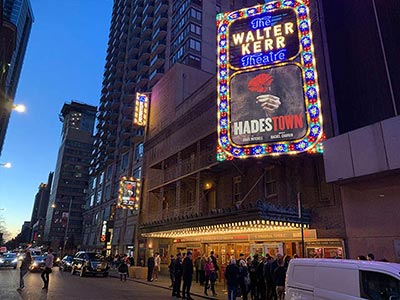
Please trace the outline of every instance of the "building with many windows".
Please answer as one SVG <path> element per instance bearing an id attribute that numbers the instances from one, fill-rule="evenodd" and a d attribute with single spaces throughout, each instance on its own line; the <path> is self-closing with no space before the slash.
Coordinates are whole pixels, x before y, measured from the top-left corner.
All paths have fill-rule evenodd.
<path id="1" fill-rule="evenodd" d="M 184 64 L 202 71 L 199 82 L 215 73 L 216 68 L 215 61 L 215 19 L 216 13 L 256 1 L 198 1 L 136 0 L 132 1 L 114 0 L 102 90 L 100 102 L 91 169 L 90 189 L 86 204 L 84 227 L 83 247 L 90 249 L 106 249 L 108 253 L 121 253 L 133 249 L 134 239 L 137 233 L 138 214 L 134 211 L 115 210 L 118 200 L 119 179 L 123 176 L 141 178 L 144 131 L 144 127 L 134 124 L 134 108 L 136 97 L 136 92 L 151 93 L 153 87 L 164 74 L 176 64 Z M 193 91 L 192 80 L 182 75 L 177 79 L 175 88 L 179 89 L 180 97 L 186 97 Z M 105 230 L 108 241 L 100 241 Z"/>
<path id="2" fill-rule="evenodd" d="M 33 21 L 33 14 L 29 0 L 1 0 L 0 3 L 0 156 L 1 154 L 13 104 L 22 67 L 26 49 Z"/>
<path id="3" fill-rule="evenodd" d="M 30 240 L 33 244 L 40 245 L 43 243 L 44 239 L 43 240 L 44 234 L 44 228 L 46 221 L 46 217 L 49 200 L 53 178 L 54 173 L 50 171 L 47 183 L 41 183 L 39 186 L 38 191 L 35 197 L 30 224 L 31 224 L 31 235 Z"/>
<path id="4" fill-rule="evenodd" d="M 44 242 L 49 244 L 54 249 L 65 250 L 71 252 L 79 246 L 81 242 L 82 232 L 82 216 L 84 204 L 88 189 L 89 175 L 89 168 L 93 144 L 93 134 L 96 112 L 96 107 L 74 101 L 64 104 L 60 114 L 60 120 L 63 124 L 60 144 L 49 203 L 47 209 L 46 221 L 44 233 Z"/>

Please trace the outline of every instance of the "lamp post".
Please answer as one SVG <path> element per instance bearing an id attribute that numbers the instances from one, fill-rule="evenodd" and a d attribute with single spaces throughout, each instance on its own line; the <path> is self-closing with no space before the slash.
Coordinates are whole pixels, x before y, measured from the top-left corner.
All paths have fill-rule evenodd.
<path id="1" fill-rule="evenodd" d="M 65 254 L 65 250 L 68 237 L 68 233 L 70 218 L 72 203 L 73 197 L 70 197 L 70 199 L 68 211 L 67 221 L 65 231 L 63 247 L 62 252 L 63 256 Z"/>
<path id="2" fill-rule="evenodd" d="M 70 198 L 68 211 L 67 214 L 67 220 L 65 229 L 64 240 L 62 250 L 62 255 L 66 254 L 65 253 L 65 250 L 68 237 L 68 233 L 70 218 L 73 197 L 71 196 Z M 56 208 L 57 207 L 56 203 L 53 202 L 51 205 L 52 208 Z"/>
<path id="3" fill-rule="evenodd" d="M 12 105 L 12 109 L 16 111 L 21 113 L 26 111 L 26 107 L 24 105 L 20 104 L 15 104 L 17 105 Z"/>

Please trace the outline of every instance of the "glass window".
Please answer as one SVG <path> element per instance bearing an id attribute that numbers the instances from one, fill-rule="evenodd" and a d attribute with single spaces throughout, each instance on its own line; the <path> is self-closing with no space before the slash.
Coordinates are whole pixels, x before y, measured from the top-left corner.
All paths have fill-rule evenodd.
<path id="1" fill-rule="evenodd" d="M 237 177 L 233 177 L 233 199 L 234 203 L 240 201 L 241 199 L 241 186 L 242 180 L 241 176 L 235 176 Z"/>
<path id="2" fill-rule="evenodd" d="M 139 178 L 139 179 L 141 178 L 142 168 L 140 167 L 138 168 L 133 171 L 133 177 L 135 178 Z"/>
<path id="3" fill-rule="evenodd" d="M 274 167 L 273 167 L 265 170 L 265 177 L 264 175 L 265 181 L 265 193 L 266 197 L 275 196 L 276 196 L 277 192 L 277 184 L 275 172 L 276 171 Z"/>
<path id="4" fill-rule="evenodd" d="M 129 161 L 129 153 L 124 153 L 122 156 L 120 167 L 120 170 L 123 171 L 127 169 Z"/>
<path id="5" fill-rule="evenodd" d="M 137 161 L 142 157 L 144 152 L 143 143 L 139 143 L 136 147 L 135 154 L 135 160 Z"/>
<path id="6" fill-rule="evenodd" d="M 93 207 L 94 203 L 94 200 L 95 196 L 93 193 L 90 197 L 90 207 Z"/>
<path id="7" fill-rule="evenodd" d="M 97 192 L 97 196 L 96 203 L 99 204 L 101 203 L 101 190 L 98 190 Z"/>
<path id="8" fill-rule="evenodd" d="M 399 284 L 400 286 L 399 280 L 389 275 L 377 272 L 367 271 L 360 271 L 360 285 L 361 297 L 366 299 L 379 300 L 388 300 L 392 297 L 400 297 L 400 291 Z"/>

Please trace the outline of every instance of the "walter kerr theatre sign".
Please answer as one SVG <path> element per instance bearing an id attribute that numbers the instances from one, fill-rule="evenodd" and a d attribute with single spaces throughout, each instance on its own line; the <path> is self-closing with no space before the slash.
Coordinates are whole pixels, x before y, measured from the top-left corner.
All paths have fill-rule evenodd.
<path id="1" fill-rule="evenodd" d="M 300 153 L 314 148 L 322 136 L 322 120 L 315 58 L 313 48 L 310 16 L 307 1 L 286 0 L 273 2 L 224 14 L 217 15 L 218 37 L 218 132 L 219 146 L 229 156 L 242 158 L 258 156 Z"/>

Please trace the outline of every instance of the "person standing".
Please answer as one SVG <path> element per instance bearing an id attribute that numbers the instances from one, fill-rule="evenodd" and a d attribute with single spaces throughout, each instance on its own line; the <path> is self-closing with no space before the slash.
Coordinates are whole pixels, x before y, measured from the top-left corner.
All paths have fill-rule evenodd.
<path id="1" fill-rule="evenodd" d="M 202 260 L 201 253 L 200 256 L 199 254 L 195 260 L 195 264 L 196 276 L 196 283 L 199 283 L 200 279 L 200 275 L 201 263 L 201 258 Z"/>
<path id="2" fill-rule="evenodd" d="M 154 271 L 153 277 L 157 282 L 158 278 L 158 275 L 161 269 L 161 258 L 158 252 L 157 253 L 156 251 L 155 256 L 154 262 L 155 260 Z"/>
<path id="3" fill-rule="evenodd" d="M 217 272 L 216 272 L 214 264 L 213 264 L 211 256 L 207 258 L 208 259 L 204 269 L 205 271 L 205 277 L 204 294 L 207 295 L 208 295 L 207 291 L 209 287 L 210 288 L 213 294 L 213 296 L 214 296 L 218 295 L 215 292 L 215 284 L 217 277 Z"/>
<path id="4" fill-rule="evenodd" d="M 149 257 L 147 263 L 148 268 L 147 281 L 153 281 L 153 273 L 155 265 L 155 260 L 153 255 Z"/>
<path id="5" fill-rule="evenodd" d="M 181 258 L 181 253 L 178 253 L 174 262 L 174 275 L 175 281 L 174 283 L 172 296 L 176 296 L 177 298 L 181 298 L 180 291 L 182 275 L 183 270 Z"/>
<path id="6" fill-rule="evenodd" d="M 120 264 L 118 268 L 118 270 L 120 277 L 120 281 L 122 281 L 123 277 L 125 282 L 126 280 L 128 271 L 128 267 L 125 260 L 123 259 L 121 259 Z"/>
<path id="7" fill-rule="evenodd" d="M 42 271 L 41 276 L 42 279 L 44 283 L 44 285 L 42 289 L 48 289 L 49 283 L 49 279 L 50 275 L 49 275 L 52 271 L 53 264 L 54 258 L 53 253 L 52 255 L 53 250 L 51 249 L 49 249 L 45 260 L 45 269 Z"/>
<path id="8" fill-rule="evenodd" d="M 182 265 L 183 269 L 183 279 L 182 298 L 184 299 L 191 300 L 190 292 L 192 280 L 193 278 L 193 269 L 192 252 L 188 251 L 184 260 Z"/>
<path id="9" fill-rule="evenodd" d="M 230 263 L 227 267 L 225 271 L 225 278 L 227 282 L 228 292 L 228 300 L 235 300 L 237 296 L 237 290 L 239 283 L 239 269 L 237 265 L 236 266 L 236 261 L 235 259 L 231 259 Z"/>
<path id="10" fill-rule="evenodd" d="M 22 290 L 24 287 L 24 280 L 23 278 L 26 274 L 27 273 L 32 260 L 31 253 L 28 251 L 27 251 L 20 267 L 20 285 L 18 289 L 18 290 Z"/>
<path id="11" fill-rule="evenodd" d="M 204 271 L 205 265 L 207 261 L 206 257 L 204 254 L 201 258 L 200 265 L 200 276 L 199 281 L 200 279 L 200 285 L 202 286 L 204 285 L 205 277 L 205 273 Z"/>
<path id="12" fill-rule="evenodd" d="M 174 267 L 175 259 L 173 255 L 171 255 L 170 258 L 170 264 L 168 266 L 169 273 L 170 275 L 171 284 L 172 285 L 168 286 L 173 288 L 175 280 L 174 271 Z"/>
<path id="13" fill-rule="evenodd" d="M 244 257 L 239 260 L 239 284 L 243 300 L 247 300 L 248 288 L 249 280 L 249 275 L 246 260 L 245 262 L 244 255 L 242 256 Z"/>
<path id="14" fill-rule="evenodd" d="M 285 283 L 286 273 L 286 269 L 284 266 L 284 262 L 283 258 L 279 258 L 277 262 L 279 266 L 275 269 L 273 279 L 274 277 L 274 281 L 276 288 L 277 300 L 284 300 L 285 292 Z"/>

